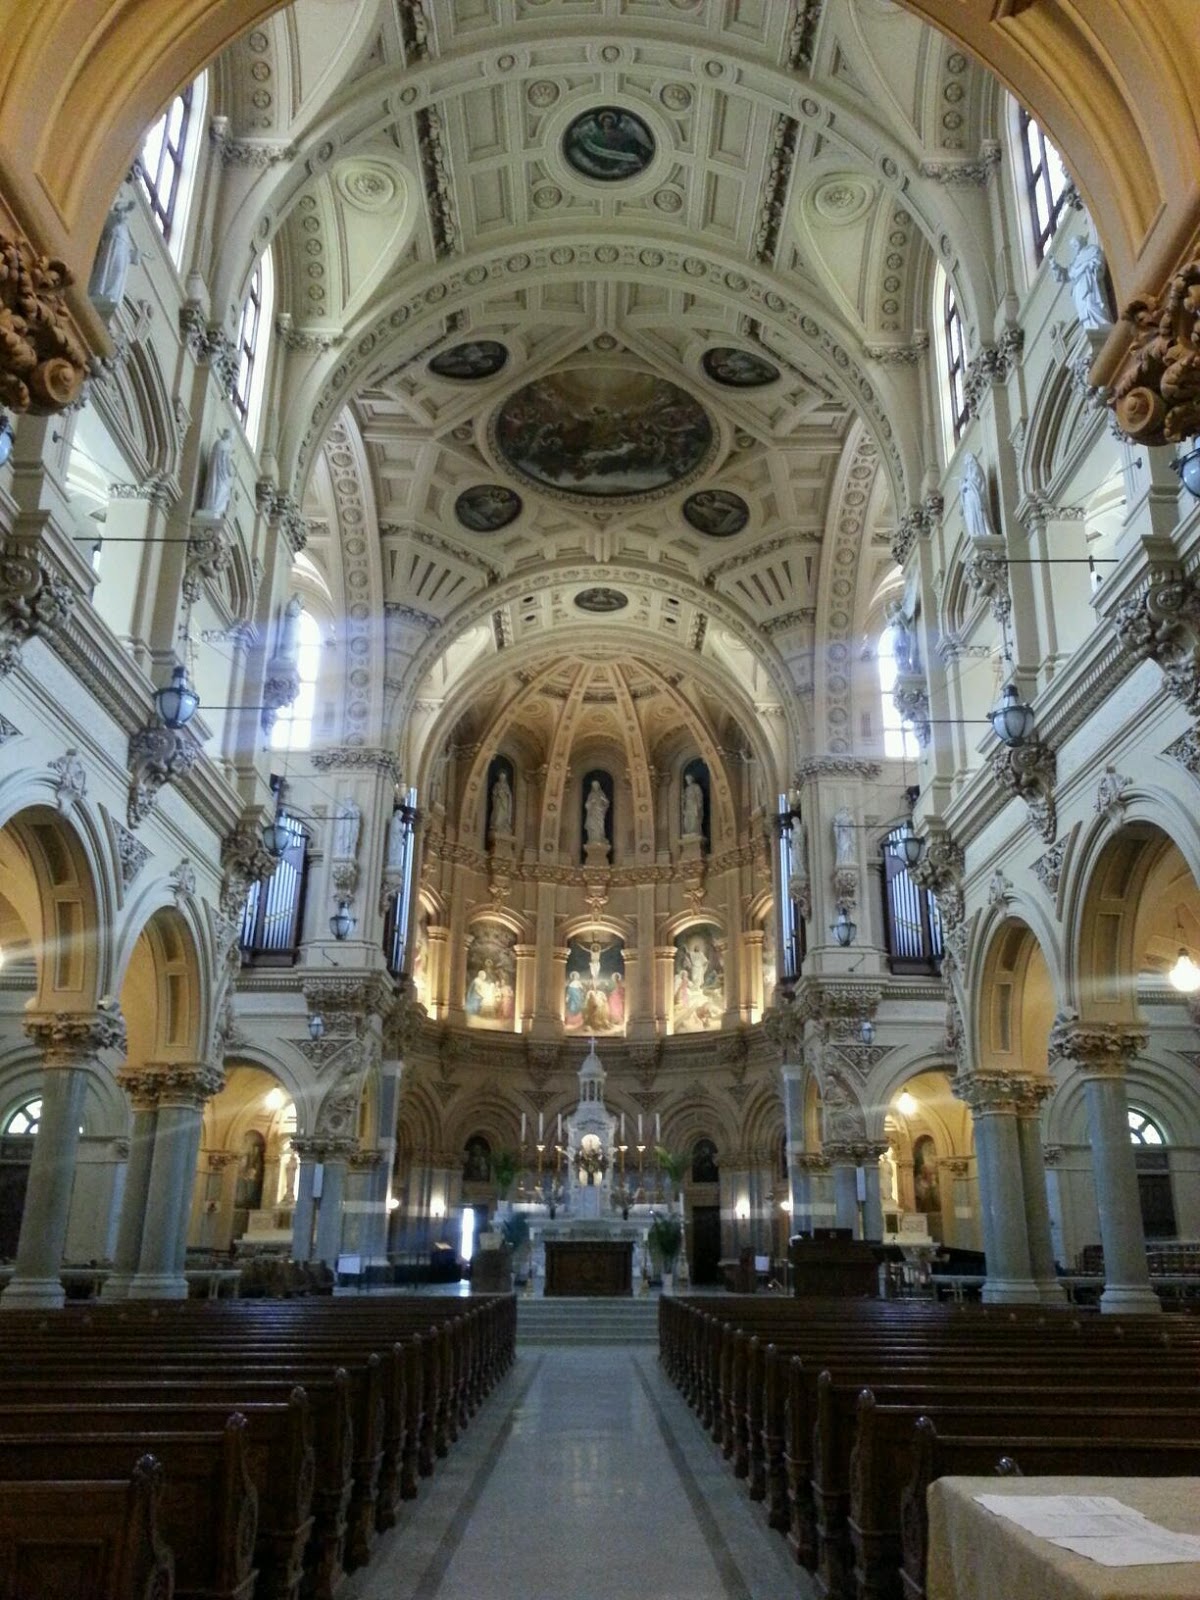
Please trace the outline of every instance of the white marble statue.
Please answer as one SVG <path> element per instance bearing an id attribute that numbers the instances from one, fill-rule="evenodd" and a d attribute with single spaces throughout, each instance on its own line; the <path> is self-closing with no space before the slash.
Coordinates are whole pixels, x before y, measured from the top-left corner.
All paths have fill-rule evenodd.
<path id="1" fill-rule="evenodd" d="M 599 780 L 594 778 L 584 805 L 585 819 L 585 839 L 588 844 L 606 843 L 605 820 L 609 805 L 608 799 L 600 785 Z"/>
<path id="2" fill-rule="evenodd" d="M 697 836 L 701 834 L 703 823 L 703 792 L 693 775 L 686 773 L 681 801 L 681 818 L 683 836 Z"/>
<path id="3" fill-rule="evenodd" d="M 793 816 L 789 827 L 789 857 L 790 877 L 794 879 L 807 879 L 807 846 L 805 826 L 799 816 Z"/>
<path id="4" fill-rule="evenodd" d="M 106 315 L 121 307 L 129 270 L 140 258 L 130 230 L 128 218 L 135 205 L 132 200 L 118 201 L 110 212 L 101 236 L 88 287 L 89 296 Z"/>
<path id="5" fill-rule="evenodd" d="M 334 859 L 351 862 L 357 859 L 362 814 L 361 809 L 352 798 L 345 798 L 338 802 L 334 826 Z"/>
<path id="6" fill-rule="evenodd" d="M 975 453 L 966 453 L 960 489 L 963 519 L 968 537 L 972 539 L 995 538 L 996 534 L 988 505 L 987 484 L 982 467 Z"/>
<path id="7" fill-rule="evenodd" d="M 386 869 L 390 872 L 401 872 L 405 864 L 405 848 L 407 833 L 403 810 L 397 809 L 393 811 L 388 828 Z"/>
<path id="8" fill-rule="evenodd" d="M 1105 258 L 1098 244 L 1082 234 L 1074 237 L 1072 259 L 1067 267 L 1052 259 L 1051 270 L 1056 282 L 1069 284 L 1079 324 L 1086 330 L 1106 330 L 1113 325 L 1107 295 Z"/>
<path id="9" fill-rule="evenodd" d="M 835 814 L 832 822 L 835 846 L 835 866 L 852 866 L 856 864 L 855 853 L 855 826 L 852 814 L 847 807 L 842 807 Z"/>
<path id="10" fill-rule="evenodd" d="M 513 794 L 506 772 L 501 768 L 492 786 L 490 797 L 490 824 L 492 836 L 512 834 L 513 816 Z"/>
<path id="11" fill-rule="evenodd" d="M 228 509 L 233 487 L 234 473 L 232 430 L 227 427 L 222 429 L 209 452 L 198 511 L 216 518 L 224 517 Z"/>
<path id="12" fill-rule="evenodd" d="M 915 632 L 902 600 L 894 598 L 887 603 L 885 614 L 891 637 L 892 651 L 898 674 L 911 673 L 915 668 Z"/>
<path id="13" fill-rule="evenodd" d="M 282 615 L 278 650 L 277 654 L 279 658 L 293 663 L 298 659 L 300 626 L 300 618 L 305 609 L 304 598 L 298 593 L 293 593 L 285 607 Z"/>

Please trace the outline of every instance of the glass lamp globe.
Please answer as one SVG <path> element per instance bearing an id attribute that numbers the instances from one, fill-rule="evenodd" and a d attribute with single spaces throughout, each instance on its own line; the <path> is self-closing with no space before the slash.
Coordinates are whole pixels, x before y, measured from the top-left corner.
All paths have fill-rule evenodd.
<path id="1" fill-rule="evenodd" d="M 1191 994 L 1200 990 L 1200 967 L 1193 960 L 1186 948 L 1179 948 L 1177 959 L 1168 976 L 1170 984 L 1178 991 L 1185 994 Z"/>
<path id="2" fill-rule="evenodd" d="M 8 461 L 11 455 L 14 441 L 14 434 L 11 421 L 6 413 L 0 416 L 0 467 L 4 466 Z"/>
<path id="3" fill-rule="evenodd" d="M 290 830 L 288 826 L 288 816 L 286 811 L 281 805 L 271 821 L 262 826 L 262 843 L 267 852 L 276 860 L 282 857 L 290 842 Z"/>
<path id="4" fill-rule="evenodd" d="M 831 930 L 838 945 L 842 947 L 848 947 L 853 944 L 857 931 L 857 926 L 850 917 L 846 907 L 842 905 L 839 909 L 837 917 L 831 926 Z"/>
<path id="5" fill-rule="evenodd" d="M 316 1041 L 323 1037 L 325 1030 L 323 1016 L 319 1013 L 312 1013 L 308 1020 L 308 1032 L 311 1040 Z"/>
<path id="6" fill-rule="evenodd" d="M 337 909 L 330 919 L 330 929 L 335 940 L 342 942 L 349 938 L 356 925 L 356 920 L 351 911 L 348 900 L 343 899 L 338 902 Z"/>
<path id="7" fill-rule="evenodd" d="M 922 861 L 925 851 L 925 839 L 912 832 L 911 825 L 906 832 L 892 843 L 893 854 L 909 869 L 916 867 Z"/>
<path id="8" fill-rule="evenodd" d="M 1027 703 L 1020 700 L 1015 684 L 1010 683 L 1005 688 L 999 705 L 988 716 L 995 734 L 1007 747 L 1014 748 L 1026 744 L 1032 739 L 1035 723 L 1035 717 L 1032 707 Z"/>
<path id="9" fill-rule="evenodd" d="M 875 1024 L 868 1017 L 861 1022 L 859 1033 L 861 1041 L 866 1045 L 871 1045 L 874 1041 L 876 1034 Z"/>
<path id="10" fill-rule="evenodd" d="M 199 705 L 199 696 L 188 683 L 186 669 L 182 664 L 177 664 L 173 670 L 170 683 L 155 692 L 154 701 L 158 716 L 167 727 L 176 730 L 185 726 L 195 714 Z"/>
<path id="11" fill-rule="evenodd" d="M 1172 463 L 1172 467 L 1178 474 L 1185 487 L 1194 496 L 1200 499 L 1200 440 L 1193 440 L 1193 447 L 1187 454 L 1177 457 Z"/>

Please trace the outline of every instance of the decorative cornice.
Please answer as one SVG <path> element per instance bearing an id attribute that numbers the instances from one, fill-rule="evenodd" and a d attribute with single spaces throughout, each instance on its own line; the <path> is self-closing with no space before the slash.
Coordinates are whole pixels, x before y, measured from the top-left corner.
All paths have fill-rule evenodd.
<path id="1" fill-rule="evenodd" d="M 794 784 L 798 787 L 815 778 L 826 777 L 855 777 L 870 781 L 878 777 L 881 769 L 878 762 L 850 756 L 829 755 L 804 758 L 795 767 Z"/>
<path id="2" fill-rule="evenodd" d="M 153 471 L 141 483 L 114 482 L 109 485 L 109 498 L 122 501 L 146 501 L 162 511 L 169 512 L 179 497 L 179 487 L 171 475 L 163 471 Z"/>
<path id="3" fill-rule="evenodd" d="M 229 118 L 216 115 L 210 123 L 209 139 L 224 166 L 258 170 L 264 170 L 278 164 L 293 162 L 297 153 L 294 145 L 275 141 L 236 138 L 231 135 Z"/>
<path id="4" fill-rule="evenodd" d="M 863 351 L 866 357 L 883 365 L 908 366 L 917 366 L 928 352 L 930 345 L 929 334 L 924 333 L 909 343 L 900 342 L 864 344 Z"/>
<path id="5" fill-rule="evenodd" d="M 296 327 L 290 313 L 283 313 L 276 319 L 275 330 L 282 345 L 290 351 L 307 354 L 323 354 L 342 345 L 345 335 L 339 330 Z"/>
<path id="6" fill-rule="evenodd" d="M 73 285 L 74 277 L 61 261 L 37 255 L 28 243 L 0 234 L 0 391 L 0 404 L 15 412 L 45 415 L 61 412 L 76 400 L 89 373 L 89 356 L 75 334 L 66 313 L 65 291 Z"/>
<path id="7" fill-rule="evenodd" d="M 929 160 L 921 162 L 919 169 L 922 176 L 943 185 L 983 187 L 988 184 L 1001 165 L 1002 151 L 999 141 L 989 140 L 982 144 L 979 157 L 974 160 Z"/>
<path id="8" fill-rule="evenodd" d="M 441 118 L 436 106 L 425 106 L 416 112 L 417 136 L 430 223 L 436 255 L 441 259 L 454 251 L 458 239 L 458 228 L 454 204 L 454 192 L 444 148 Z"/>
<path id="9" fill-rule="evenodd" d="M 319 1134 L 314 1136 L 292 1136 L 290 1141 L 291 1147 L 301 1162 L 322 1163 L 337 1160 L 348 1161 L 359 1152 L 357 1139 L 352 1137 Z"/>
<path id="10" fill-rule="evenodd" d="M 399 756 L 394 752 L 379 747 L 356 747 L 341 746 L 322 749 L 312 754 L 312 764 L 318 771 L 341 770 L 374 770 L 390 778 L 395 785 L 400 786 L 402 782 L 402 771 Z"/>

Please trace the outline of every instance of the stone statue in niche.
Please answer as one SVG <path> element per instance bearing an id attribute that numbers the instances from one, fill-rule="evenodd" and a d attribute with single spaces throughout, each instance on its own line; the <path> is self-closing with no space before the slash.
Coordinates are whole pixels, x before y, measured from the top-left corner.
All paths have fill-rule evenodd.
<path id="1" fill-rule="evenodd" d="M 232 431 L 229 427 L 224 427 L 209 452 L 198 511 L 214 518 L 223 518 L 227 512 L 233 489 L 234 471 Z"/>
<path id="2" fill-rule="evenodd" d="M 355 860 L 357 856 L 362 813 L 361 809 L 353 799 L 347 798 L 338 802 L 334 828 L 334 858 L 340 860 Z"/>
<path id="3" fill-rule="evenodd" d="M 792 816 L 789 829 L 789 875 L 793 880 L 806 881 L 808 877 L 807 866 L 807 850 L 806 829 L 800 816 Z"/>
<path id="4" fill-rule="evenodd" d="M 1072 258 L 1067 267 L 1052 259 L 1050 265 L 1053 276 L 1059 284 L 1069 284 L 1078 321 L 1083 329 L 1105 331 L 1113 325 L 1107 294 L 1105 258 L 1099 244 L 1082 234 L 1074 238 Z"/>
<path id="5" fill-rule="evenodd" d="M 403 810 L 395 809 L 388 825 L 386 867 L 389 872 L 398 872 L 403 871 L 407 833 Z"/>
<path id="6" fill-rule="evenodd" d="M 912 619 L 908 614 L 902 599 L 894 598 L 887 603 L 885 610 L 887 623 L 891 636 L 892 651 L 898 674 L 908 674 L 916 671 L 916 638 Z"/>
<path id="7" fill-rule="evenodd" d="M 283 610 L 277 658 L 294 663 L 298 659 L 299 647 L 300 618 L 305 609 L 303 597 L 298 593 L 294 593 Z"/>
<path id="8" fill-rule="evenodd" d="M 89 282 L 88 295 L 106 317 L 119 309 L 123 301 L 126 282 L 130 268 L 141 258 L 133 241 L 128 218 L 135 206 L 132 200 L 118 201 L 110 212 L 102 233 Z"/>
<path id="9" fill-rule="evenodd" d="M 835 865 L 839 867 L 855 865 L 855 826 L 852 813 L 847 807 L 842 807 L 835 814 L 832 825 L 835 845 Z"/>
<path id="10" fill-rule="evenodd" d="M 977 456 L 973 452 L 965 456 L 960 491 L 963 519 L 968 537 L 974 540 L 997 537 L 988 505 L 988 495 L 986 477 Z"/>
<path id="11" fill-rule="evenodd" d="M 511 835 L 513 826 L 513 793 L 506 772 L 501 768 L 492 786 L 490 797 L 490 831 L 492 835 Z"/>
<path id="12" fill-rule="evenodd" d="M 703 808 L 704 798 L 703 791 L 691 773 L 685 775 L 681 803 L 681 827 L 683 836 L 700 836 L 703 828 Z"/>
<path id="13" fill-rule="evenodd" d="M 609 801 L 602 788 L 598 779 L 593 778 L 584 806 L 585 822 L 585 843 L 590 844 L 606 843 L 605 821 L 609 806 Z"/>

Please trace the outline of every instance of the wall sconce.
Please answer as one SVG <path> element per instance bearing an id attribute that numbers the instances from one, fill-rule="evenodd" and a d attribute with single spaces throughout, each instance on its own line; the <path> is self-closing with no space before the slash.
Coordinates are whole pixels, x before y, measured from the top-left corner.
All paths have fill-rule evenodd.
<path id="1" fill-rule="evenodd" d="M 314 1041 L 320 1040 L 324 1036 L 325 1028 L 323 1017 L 320 1013 L 312 1013 L 308 1019 L 308 1031 L 310 1039 Z"/>
<path id="2" fill-rule="evenodd" d="M 1185 454 L 1177 457 L 1172 461 L 1171 466 L 1178 474 L 1184 486 L 1193 496 L 1200 498 L 1200 438 L 1194 438 L 1191 450 Z"/>
<path id="3" fill-rule="evenodd" d="M 925 839 L 914 832 L 910 820 L 904 834 L 892 841 L 891 848 L 893 855 L 902 862 L 906 869 L 916 868 L 924 857 L 926 845 Z"/>
<path id="4" fill-rule="evenodd" d="M 433 1219 L 439 1220 L 444 1219 L 446 1212 L 444 1200 L 438 1199 L 431 1202 L 430 1212 Z"/>
<path id="5" fill-rule="evenodd" d="M 342 942 L 349 938 L 356 926 L 356 919 L 350 909 L 350 902 L 345 899 L 340 899 L 337 904 L 337 909 L 330 919 L 330 930 L 335 940 Z"/>
<path id="6" fill-rule="evenodd" d="M 736 1202 L 735 1211 L 735 1216 L 738 1221 L 745 1221 L 749 1219 L 750 1215 L 750 1207 L 748 1199 L 743 1197 Z"/>
<path id="7" fill-rule="evenodd" d="M 908 1117 L 914 1116 L 918 1109 L 918 1103 L 908 1090 L 903 1090 L 897 1099 L 896 1106 L 901 1115 Z"/>
<path id="8" fill-rule="evenodd" d="M 288 814 L 281 800 L 277 800 L 275 814 L 271 820 L 263 825 L 261 833 L 263 847 L 273 859 L 278 860 L 283 856 L 291 841 L 291 833 Z"/>
<path id="9" fill-rule="evenodd" d="M 791 1215 L 792 1209 L 792 1202 L 790 1198 L 784 1198 L 780 1203 L 780 1209 L 787 1214 Z"/>
<path id="10" fill-rule="evenodd" d="M 870 1018 L 865 1018 L 861 1023 L 859 1031 L 860 1038 L 863 1044 L 869 1046 L 873 1043 L 876 1035 L 875 1025 Z"/>
<path id="11" fill-rule="evenodd" d="M 11 455 L 14 441 L 14 433 L 11 420 L 7 412 L 0 414 L 0 467 L 6 465 Z"/>
<path id="12" fill-rule="evenodd" d="M 842 903 L 839 907 L 837 917 L 831 927 L 831 931 L 838 945 L 842 947 L 848 947 L 853 944 L 857 933 L 857 925 L 850 917 L 846 905 Z"/>
<path id="13" fill-rule="evenodd" d="M 1026 745 L 1033 739 L 1035 725 L 1035 715 L 1031 706 L 1020 700 L 1015 684 L 1011 682 L 1004 689 L 1000 703 L 989 714 L 988 720 L 997 736 L 1007 747 L 1016 748 Z"/>

